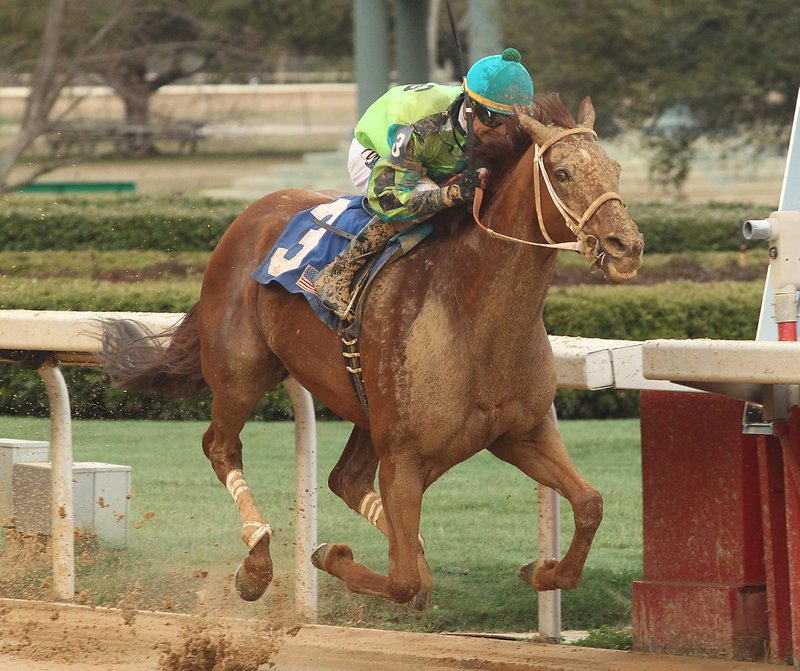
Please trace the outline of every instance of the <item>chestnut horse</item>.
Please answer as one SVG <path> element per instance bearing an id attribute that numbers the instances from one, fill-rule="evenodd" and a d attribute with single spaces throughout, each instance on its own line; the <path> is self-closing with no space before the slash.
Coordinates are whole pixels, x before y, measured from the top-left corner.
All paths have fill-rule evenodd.
<path id="1" fill-rule="evenodd" d="M 576 587 L 602 514 L 602 496 L 576 472 L 549 412 L 557 386 L 554 359 L 541 314 L 557 258 L 558 243 L 573 242 L 613 282 L 633 278 L 641 264 L 643 239 L 618 194 L 619 165 L 602 150 L 593 131 L 594 111 L 590 99 L 583 100 L 576 122 L 555 94 L 535 98 L 535 116 L 520 112 L 508 122 L 508 136 L 486 148 L 483 159 L 489 170 L 480 227 L 465 207 L 446 210 L 432 218 L 434 232 L 413 251 L 387 266 L 369 287 L 360 330 L 361 359 L 369 416 L 358 400 L 343 362 L 340 338 L 317 317 L 303 296 L 289 293 L 277 284 L 260 285 L 250 277 L 295 213 L 329 200 L 323 193 L 286 189 L 267 196 L 247 208 L 225 232 L 207 264 L 200 299 L 171 333 L 167 347 L 134 323 L 107 322 L 100 361 L 116 385 L 135 391 L 189 397 L 207 387 L 212 391 L 211 423 L 201 442 L 218 479 L 228 487 L 241 516 L 242 538 L 250 551 L 236 572 L 236 587 L 244 600 L 259 599 L 273 578 L 269 547 L 272 530 L 244 479 L 240 431 L 263 394 L 291 375 L 337 415 L 356 425 L 329 479 L 329 488 L 388 537 L 388 576 L 355 562 L 347 544 L 321 545 L 312 556 L 313 565 L 343 580 L 349 589 L 423 609 L 429 606 L 432 582 L 419 531 L 424 491 L 450 468 L 484 449 L 567 498 L 574 512 L 575 534 L 564 557 L 523 565 L 518 575 L 539 590 Z"/>

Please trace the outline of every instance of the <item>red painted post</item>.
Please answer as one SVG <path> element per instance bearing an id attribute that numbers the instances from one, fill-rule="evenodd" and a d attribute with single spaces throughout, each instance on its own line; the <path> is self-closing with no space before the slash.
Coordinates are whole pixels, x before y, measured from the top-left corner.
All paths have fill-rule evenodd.
<path id="1" fill-rule="evenodd" d="M 795 668 L 800 668 L 800 408 L 794 406 L 791 411 L 788 427 L 788 436 L 782 440 L 784 467 L 784 486 L 786 494 L 786 519 L 789 590 L 792 616 L 791 625 Z"/>
<path id="2" fill-rule="evenodd" d="M 754 437 L 741 435 L 742 402 L 709 394 L 641 392 L 644 557 L 642 581 L 633 584 L 634 638 L 637 649 L 749 659 L 765 659 L 768 637 L 768 625 L 760 502 L 757 445 Z"/>
<path id="3" fill-rule="evenodd" d="M 787 506 L 786 502 L 782 448 L 779 440 L 770 436 L 758 436 L 758 451 L 764 550 L 770 647 L 770 657 L 776 661 L 790 661 L 792 656 L 792 624 L 789 584 L 789 569 L 786 518 Z"/>

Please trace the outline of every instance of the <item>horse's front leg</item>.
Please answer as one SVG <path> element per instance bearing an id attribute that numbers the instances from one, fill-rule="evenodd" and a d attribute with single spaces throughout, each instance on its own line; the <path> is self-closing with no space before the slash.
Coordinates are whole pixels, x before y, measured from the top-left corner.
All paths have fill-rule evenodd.
<path id="1" fill-rule="evenodd" d="M 324 545 L 318 548 L 312 561 L 317 567 L 344 581 L 351 591 L 385 597 L 399 603 L 408 603 L 419 593 L 422 585 L 420 574 L 420 558 L 424 561 L 419 529 L 422 496 L 424 489 L 424 475 L 413 461 L 399 461 L 390 459 L 381 461 L 379 480 L 382 494 L 382 513 L 389 544 L 389 575 L 384 576 L 353 560 L 353 553 L 347 545 Z"/>
<path id="2" fill-rule="evenodd" d="M 379 462 L 369 431 L 355 426 L 342 455 L 330 475 L 328 482 L 330 489 L 352 509 L 358 513 L 388 537 L 388 527 L 382 498 L 374 489 L 375 478 Z M 432 573 L 423 552 L 418 555 L 418 566 L 421 582 L 421 588 L 409 605 L 412 610 L 420 612 L 430 608 L 432 601 Z"/>
<path id="3" fill-rule="evenodd" d="M 541 560 L 521 567 L 518 573 L 519 577 L 541 591 L 555 589 L 572 589 L 579 584 L 585 562 L 603 514 L 603 502 L 600 493 L 581 477 L 573 464 L 555 425 L 555 421 L 551 412 L 535 429 L 525 436 L 504 439 L 489 449 L 497 457 L 514 465 L 527 475 L 538 482 L 555 490 L 568 500 L 573 510 L 575 530 L 569 547 L 561 562 L 554 558 Z"/>

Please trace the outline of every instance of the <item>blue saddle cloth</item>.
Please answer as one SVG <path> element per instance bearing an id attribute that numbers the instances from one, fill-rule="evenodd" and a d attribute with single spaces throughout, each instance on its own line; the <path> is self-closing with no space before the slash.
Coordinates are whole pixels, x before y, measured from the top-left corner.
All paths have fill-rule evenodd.
<path id="1" fill-rule="evenodd" d="M 276 282 L 290 292 L 303 295 L 319 318 L 334 330 L 338 328 L 338 317 L 326 308 L 316 294 L 313 281 L 316 276 L 349 242 L 369 221 L 373 215 L 365 208 L 363 196 L 346 196 L 300 212 L 291 219 L 286 228 L 266 257 L 251 276 L 261 284 Z M 387 246 L 368 268 L 368 279 L 359 285 L 365 287 L 385 264 L 410 250 L 432 231 L 432 225 L 424 223 L 405 230 L 392 237 Z"/>

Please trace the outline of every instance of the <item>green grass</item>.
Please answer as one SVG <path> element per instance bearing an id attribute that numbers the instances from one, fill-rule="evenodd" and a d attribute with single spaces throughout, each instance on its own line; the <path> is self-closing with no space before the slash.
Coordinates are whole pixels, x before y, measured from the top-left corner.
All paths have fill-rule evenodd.
<path id="1" fill-rule="evenodd" d="M 0 276 L 44 279 L 53 277 L 64 278 L 104 279 L 111 281 L 128 281 L 156 280 L 161 277 L 192 278 L 197 282 L 201 281 L 203 271 L 210 255 L 208 251 L 197 251 L 165 252 L 157 250 L 133 250 L 129 252 L 89 250 L 42 250 L 34 252 L 18 251 L 0 251 Z"/>
<path id="2" fill-rule="evenodd" d="M 574 641 L 571 644 L 576 646 L 598 648 L 622 650 L 630 650 L 633 646 L 633 636 L 630 630 L 621 630 L 610 627 L 605 624 L 600 627 L 589 631 L 586 637 Z"/>
<path id="3" fill-rule="evenodd" d="M 142 250 L 108 251 L 81 249 L 68 250 L 0 251 L 0 277 L 36 279 L 60 278 L 96 279 L 121 282 L 157 281 L 161 278 L 189 279 L 199 283 L 206 264 L 211 254 L 207 251 L 176 251 Z M 701 281 L 732 279 L 742 281 L 763 280 L 768 262 L 767 255 L 760 250 L 751 250 L 747 253 L 718 251 L 714 252 L 654 253 L 646 255 L 637 283 L 651 283 L 682 279 Z M 560 254 L 555 283 L 604 282 L 599 273 L 590 274 L 585 259 L 577 254 Z"/>
<path id="4" fill-rule="evenodd" d="M 99 461 L 132 465 L 133 495 L 129 545 L 121 551 L 83 540 L 78 544 L 76 588 L 80 602 L 113 606 L 135 593 L 137 607 L 190 611 L 210 602 L 219 614 L 269 618 L 292 600 L 293 542 L 294 432 L 293 423 L 248 423 L 243 434 L 246 472 L 251 486 L 276 532 L 272 545 L 277 579 L 262 600 L 251 605 L 240 601 L 232 591 L 230 576 L 246 551 L 239 537 L 238 515 L 226 489 L 218 483 L 199 445 L 205 422 L 74 421 L 73 451 L 76 461 Z M 434 577 L 434 608 L 422 615 L 412 615 L 404 607 L 348 592 L 339 581 L 320 573 L 320 622 L 426 631 L 530 631 L 537 627 L 537 594 L 514 575 L 518 566 L 536 557 L 536 489 L 519 471 L 484 452 L 449 471 L 427 491 L 421 527 Z M 562 595 L 564 629 L 593 629 L 603 626 L 622 627 L 630 623 L 630 585 L 641 573 L 641 502 L 639 430 L 637 420 L 561 422 L 562 432 L 578 469 L 605 494 L 605 518 L 588 561 L 582 585 Z M 319 423 L 319 542 L 346 542 L 353 548 L 356 559 L 384 572 L 387 564 L 385 539 L 327 490 L 326 478 L 349 434 L 350 425 L 339 422 Z M 46 599 L 48 594 L 49 564 L 45 559 L 14 565 L 11 543 L 6 541 L 4 570 L 0 572 L 0 596 Z M 1 417 L 0 437 L 46 440 L 50 431 L 47 419 Z M 572 522 L 569 504 L 562 504 L 562 553 L 571 536 Z"/>

